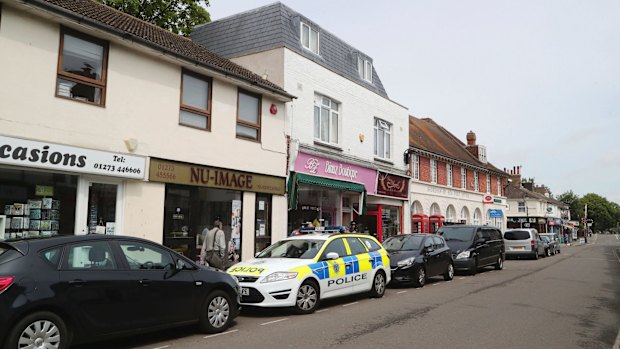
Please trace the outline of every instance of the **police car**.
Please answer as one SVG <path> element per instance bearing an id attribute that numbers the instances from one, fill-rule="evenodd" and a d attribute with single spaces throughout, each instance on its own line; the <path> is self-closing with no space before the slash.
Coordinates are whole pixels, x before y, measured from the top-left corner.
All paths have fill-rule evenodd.
<path id="1" fill-rule="evenodd" d="M 378 298 L 384 295 L 386 286 L 391 278 L 388 254 L 374 237 L 368 235 L 331 233 L 335 229 L 326 229 L 327 233 L 323 232 L 315 232 L 289 237 L 270 246 L 258 254 L 256 258 L 245 262 L 239 263 L 229 268 L 227 272 L 238 278 L 241 289 L 241 305 L 267 307 L 293 307 L 296 312 L 302 314 L 313 313 L 322 299 L 358 293 L 369 292 L 370 296 Z"/>

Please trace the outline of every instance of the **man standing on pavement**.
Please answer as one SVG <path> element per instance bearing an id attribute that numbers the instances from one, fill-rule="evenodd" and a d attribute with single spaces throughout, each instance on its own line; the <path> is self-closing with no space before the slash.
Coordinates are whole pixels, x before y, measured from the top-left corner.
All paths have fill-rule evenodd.
<path id="1" fill-rule="evenodd" d="M 227 255 L 227 247 L 225 239 L 225 234 L 222 228 L 222 223 L 218 216 L 216 218 L 213 229 L 209 230 L 205 228 L 202 233 L 204 237 L 204 241 L 201 249 L 200 260 L 203 265 L 205 261 L 211 266 L 223 270 L 228 266 L 226 255 Z"/>

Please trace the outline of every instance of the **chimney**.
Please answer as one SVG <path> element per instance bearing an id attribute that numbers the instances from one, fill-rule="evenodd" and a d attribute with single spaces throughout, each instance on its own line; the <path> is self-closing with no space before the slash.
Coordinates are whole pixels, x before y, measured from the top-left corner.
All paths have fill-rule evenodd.
<path id="1" fill-rule="evenodd" d="M 480 156 L 479 149 L 478 145 L 476 145 L 476 135 L 473 131 L 469 131 L 466 136 L 467 144 L 466 149 L 475 157 L 480 160 Z"/>
<path id="2" fill-rule="evenodd" d="M 514 165 L 512 170 L 509 169 L 507 173 L 509 174 L 509 178 L 512 180 L 511 184 L 513 187 L 520 188 L 521 186 L 521 177 L 520 172 L 516 166 L 515 167 Z"/>
<path id="3" fill-rule="evenodd" d="M 467 133 L 466 137 L 467 143 L 468 146 L 472 146 L 476 145 L 476 134 L 472 131 L 471 130 Z"/>

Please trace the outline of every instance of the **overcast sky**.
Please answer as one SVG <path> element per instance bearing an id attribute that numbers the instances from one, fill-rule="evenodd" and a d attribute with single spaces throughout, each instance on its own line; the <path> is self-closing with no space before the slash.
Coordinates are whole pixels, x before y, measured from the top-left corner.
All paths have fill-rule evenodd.
<path id="1" fill-rule="evenodd" d="M 477 135 L 478 143 L 486 146 L 489 161 L 499 168 L 521 165 L 524 177 L 534 177 L 537 184 L 546 184 L 556 196 L 570 189 L 581 196 L 592 191 L 620 204 L 620 1 L 616 0 L 433 0 L 369 1 L 365 0 L 285 0 L 281 1 L 371 57 L 390 98 L 406 106 L 413 116 L 432 118 L 464 141 L 467 132 L 472 129 Z M 272 3 L 274 0 L 211 0 L 209 11 L 213 20 Z"/>

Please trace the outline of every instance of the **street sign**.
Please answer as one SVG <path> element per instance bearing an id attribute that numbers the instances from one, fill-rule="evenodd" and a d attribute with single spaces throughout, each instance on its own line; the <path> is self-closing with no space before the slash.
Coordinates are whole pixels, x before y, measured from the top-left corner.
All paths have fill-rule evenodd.
<path id="1" fill-rule="evenodd" d="M 593 219 L 587 219 L 587 223 L 590 224 L 594 223 L 593 222 Z"/>

